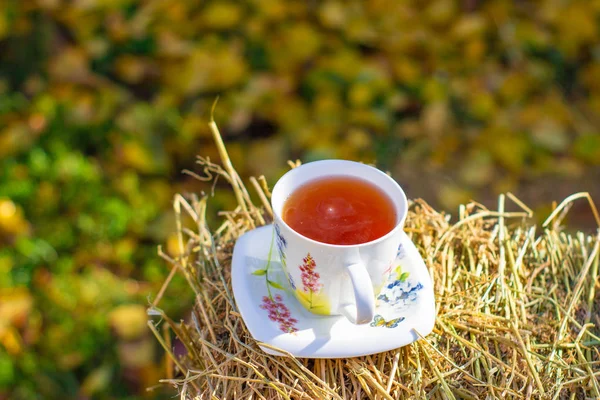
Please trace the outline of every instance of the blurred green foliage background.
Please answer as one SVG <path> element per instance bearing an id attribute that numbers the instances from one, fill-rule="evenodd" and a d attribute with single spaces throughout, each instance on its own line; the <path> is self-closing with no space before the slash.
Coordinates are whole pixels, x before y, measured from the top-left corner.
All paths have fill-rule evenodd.
<path id="1" fill-rule="evenodd" d="M 210 105 L 217 94 L 221 95 L 216 115 L 233 162 L 242 175 L 265 174 L 271 185 L 286 168 L 287 158 L 310 160 L 335 157 L 373 162 L 392 173 L 410 194 L 449 210 L 472 198 L 492 204 L 497 193 L 509 190 L 541 210 L 575 190 L 587 190 L 600 196 L 600 1 L 435 0 L 431 1 L 291 1 L 263 0 L 232 1 L 150 0 L 0 0 L 0 399 L 131 398 L 166 395 L 159 391 L 144 391 L 163 376 L 160 353 L 146 328 L 145 306 L 159 288 L 169 269 L 156 255 L 156 244 L 165 243 L 168 251 L 174 253 L 172 194 L 207 191 L 211 189 L 179 172 L 192 167 L 197 154 L 219 160 L 207 127 Z M 160 303 L 172 316 L 184 318 L 193 297 L 177 277 Z M 211 212 L 231 206 L 233 200 L 224 188 L 216 187 Z"/>

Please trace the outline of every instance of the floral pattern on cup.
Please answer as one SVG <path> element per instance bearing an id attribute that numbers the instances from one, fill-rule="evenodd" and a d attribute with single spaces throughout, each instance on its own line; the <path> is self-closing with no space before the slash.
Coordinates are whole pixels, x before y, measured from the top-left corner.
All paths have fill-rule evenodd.
<path id="1" fill-rule="evenodd" d="M 287 275 L 288 281 L 292 290 L 296 290 L 297 289 L 295 283 L 291 274 L 287 273 Z"/>
<path id="2" fill-rule="evenodd" d="M 418 291 L 422 289 L 423 287 L 421 283 L 414 283 L 410 281 L 400 282 L 402 281 L 395 281 L 395 282 L 387 286 L 383 293 L 378 296 L 378 299 L 387 303 L 397 311 L 407 310 L 412 304 L 416 302 L 418 295 Z"/>
<path id="3" fill-rule="evenodd" d="M 274 242 L 276 245 L 282 267 L 289 284 L 291 290 L 302 305 L 310 311 L 316 314 L 328 315 L 330 307 L 327 296 L 320 293 L 323 286 L 320 280 L 321 276 L 317 270 L 317 262 L 309 252 L 302 260 L 302 264 L 299 266 L 301 282 L 301 287 L 297 287 L 291 274 L 287 271 L 286 256 L 285 251 L 288 244 L 278 225 L 274 223 L 274 232 L 268 259 L 265 268 L 253 272 L 254 275 L 264 275 L 266 282 L 269 296 L 264 296 L 260 308 L 267 311 L 269 319 L 279 325 L 279 329 L 285 333 L 294 333 L 298 330 L 295 325 L 299 321 L 292 317 L 290 310 L 283 302 L 283 297 L 279 294 L 272 295 L 271 289 L 286 290 L 284 286 L 269 279 L 269 267 L 271 263 L 271 256 Z M 381 301 L 396 312 L 406 310 L 417 301 L 418 293 L 423 287 L 422 283 L 409 280 L 410 272 L 404 272 L 399 264 L 395 269 L 392 264 L 385 272 L 388 276 L 387 282 L 377 299 Z M 370 326 L 375 327 L 396 328 L 406 317 L 399 317 L 388 320 L 381 314 L 376 314 Z M 405 257 L 405 253 L 401 243 L 397 251 L 397 260 Z"/>
<path id="4" fill-rule="evenodd" d="M 278 252 L 283 269 L 287 276 L 288 281 L 293 290 L 296 290 L 296 286 L 294 281 L 291 275 L 287 270 L 286 255 L 285 251 L 287 247 L 287 241 L 281 232 L 280 228 L 278 224 L 274 224 L 274 228 L 276 237 L 276 244 Z"/>
<path id="5" fill-rule="evenodd" d="M 423 289 L 423 285 L 419 282 L 414 282 L 409 279 L 411 273 L 403 271 L 399 264 L 394 270 L 390 272 L 387 283 L 377 298 L 380 301 L 382 301 L 386 308 L 391 308 L 395 313 L 407 310 L 411 305 L 415 304 L 418 298 L 418 292 Z M 386 320 L 378 313 L 370 324 L 371 327 L 380 327 L 393 328 L 397 327 L 399 323 L 403 321 L 405 317 L 400 317 L 390 320 Z M 403 257 L 399 255 L 403 252 L 401 245 L 398 250 L 399 258 Z"/>
<path id="6" fill-rule="evenodd" d="M 272 273 L 270 277 L 271 260 L 273 248 L 273 244 L 275 240 L 275 229 L 272 239 L 268 257 L 264 268 L 253 271 L 252 274 L 256 276 L 264 276 L 268 294 L 268 296 L 262 296 L 262 303 L 259 307 L 268 312 L 268 318 L 279 325 L 279 329 L 285 333 L 294 333 L 298 331 L 295 325 L 299 320 L 293 318 L 290 311 L 283 301 L 283 297 L 279 293 L 273 294 L 273 290 L 280 290 L 285 291 L 286 289 L 282 284 L 274 280 Z M 277 246 L 280 253 L 288 245 L 279 233 L 277 236 Z M 287 273 L 288 279 L 292 277 Z M 282 259 L 282 266 L 285 266 Z"/>
<path id="7" fill-rule="evenodd" d="M 323 285 L 319 282 L 320 274 L 315 271 L 316 263 L 313 257 L 308 252 L 307 257 L 303 258 L 303 263 L 300 267 L 303 289 L 305 292 L 309 292 L 318 293 Z"/>
<path id="8" fill-rule="evenodd" d="M 284 268 L 284 270 L 288 270 L 286 268 L 286 259 L 285 250 L 287 247 L 287 241 L 282 234 L 280 228 L 278 224 L 274 224 L 275 231 L 276 237 L 276 243 L 281 262 Z"/>
<path id="9" fill-rule="evenodd" d="M 293 333 L 299 330 L 294 326 L 298 321 L 292 317 L 291 313 L 287 307 L 283 302 L 282 296 L 278 294 L 274 296 L 263 296 L 260 308 L 266 310 L 268 313 L 268 318 L 272 321 L 279 324 L 279 329 L 285 333 Z"/>
<path id="10" fill-rule="evenodd" d="M 304 307 L 313 313 L 325 315 L 329 314 L 330 307 L 328 299 L 326 295 L 320 293 L 323 285 L 320 281 L 320 275 L 316 270 L 317 265 L 313 256 L 307 252 L 307 256 L 302 259 L 302 263 L 299 267 L 301 274 L 302 288 L 296 288 L 295 290 L 296 296 Z"/>
<path id="11" fill-rule="evenodd" d="M 398 247 L 397 252 L 396 259 L 401 259 L 405 257 L 405 251 L 401 242 Z"/>
<path id="12" fill-rule="evenodd" d="M 383 290 L 377 298 L 391 307 L 396 311 L 401 311 L 406 309 L 417 300 L 419 291 L 424 287 L 420 282 L 414 282 L 409 279 L 409 272 L 403 272 L 401 266 L 397 266 L 389 278 L 393 280 L 385 286 Z"/>

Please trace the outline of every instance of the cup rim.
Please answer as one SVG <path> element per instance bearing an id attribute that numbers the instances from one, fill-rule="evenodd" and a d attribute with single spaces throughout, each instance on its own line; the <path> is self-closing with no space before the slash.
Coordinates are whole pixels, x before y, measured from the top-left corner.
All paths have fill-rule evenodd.
<path id="1" fill-rule="evenodd" d="M 271 203 L 273 210 L 273 214 L 275 218 L 274 223 L 279 222 L 289 229 L 295 235 L 311 243 L 331 248 L 346 249 L 370 246 L 383 241 L 396 234 L 398 230 L 402 230 L 408 211 L 408 201 L 405 193 L 401 186 L 390 176 L 377 168 L 358 162 L 348 160 L 336 159 L 328 159 L 308 162 L 286 172 L 276 183 L 272 190 Z M 298 171 L 305 166 L 317 164 L 349 164 L 370 170 L 373 173 L 379 174 L 392 183 L 400 193 L 400 209 L 398 210 L 400 217 L 393 229 L 384 235 L 371 241 L 357 244 L 332 244 L 318 241 L 305 236 L 292 229 L 283 219 L 279 212 L 273 205 L 278 186 L 285 178 L 289 179 L 291 175 L 299 173 Z M 383 191 L 390 197 L 394 203 L 395 209 L 397 203 L 394 199 L 394 197 Z"/>

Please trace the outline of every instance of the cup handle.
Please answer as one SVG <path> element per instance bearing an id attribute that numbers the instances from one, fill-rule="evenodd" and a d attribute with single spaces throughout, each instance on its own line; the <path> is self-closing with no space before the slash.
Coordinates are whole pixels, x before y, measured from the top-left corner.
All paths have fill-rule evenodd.
<path id="1" fill-rule="evenodd" d="M 365 265 L 362 261 L 357 263 L 353 263 L 347 266 L 346 270 L 351 280 L 355 299 L 355 307 L 351 305 L 344 307 L 345 314 L 351 322 L 358 325 L 368 323 L 373 319 L 375 311 L 375 302 L 373 286 Z"/>

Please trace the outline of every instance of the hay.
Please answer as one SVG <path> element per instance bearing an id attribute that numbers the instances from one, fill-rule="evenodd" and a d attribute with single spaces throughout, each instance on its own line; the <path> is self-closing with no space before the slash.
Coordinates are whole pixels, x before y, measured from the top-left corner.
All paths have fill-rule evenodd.
<path id="1" fill-rule="evenodd" d="M 558 206 L 542 228 L 530 224 L 531 211 L 512 195 L 500 196 L 497 212 L 474 203 L 461 206 L 457 222 L 452 223 L 447 215 L 434 210 L 422 200 L 412 200 L 405 229 L 423 256 L 434 281 L 438 316 L 433 333 L 406 347 L 380 354 L 348 359 L 302 359 L 266 355 L 251 337 L 236 309 L 230 286 L 230 260 L 235 239 L 245 232 L 270 221 L 273 214 L 267 201 L 270 195 L 264 177 L 249 180 L 261 204 L 257 207 L 230 162 L 216 125 L 212 120 L 211 129 L 219 147 L 224 169 L 205 158 L 197 158 L 203 174 L 189 173 L 204 181 L 222 177 L 231 185 L 239 204 L 235 210 L 220 213 L 224 222 L 214 233 L 208 229 L 205 217 L 209 196 L 175 196 L 179 256 L 172 258 L 159 249 L 159 253 L 172 267 L 172 271 L 148 312 L 161 317 L 147 323 L 165 350 L 167 378 L 160 381 L 177 387 L 182 398 L 219 399 L 272 399 L 276 398 L 337 399 L 383 399 L 416 398 L 450 399 L 521 398 L 575 399 L 600 398 L 600 292 L 598 276 L 600 236 L 564 233 L 560 224 L 573 200 L 586 198 L 600 227 L 600 219 L 592 201 L 586 193 L 571 196 Z M 162 296 L 177 296 L 167 290 L 168 283 L 176 271 L 184 275 L 197 298 L 189 321 L 174 321 L 159 309 Z M 185 348 L 184 355 L 175 355 L 171 341 L 173 333 Z M 507 199 L 520 210 L 515 212 L 505 212 Z M 184 227 L 184 217 L 192 220 L 194 229 Z"/>

